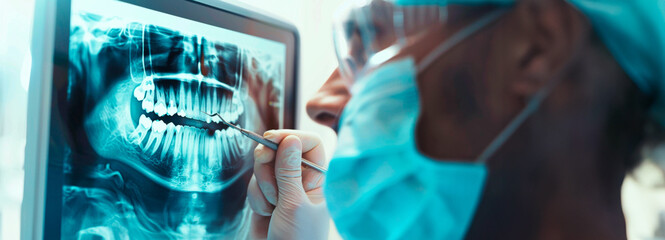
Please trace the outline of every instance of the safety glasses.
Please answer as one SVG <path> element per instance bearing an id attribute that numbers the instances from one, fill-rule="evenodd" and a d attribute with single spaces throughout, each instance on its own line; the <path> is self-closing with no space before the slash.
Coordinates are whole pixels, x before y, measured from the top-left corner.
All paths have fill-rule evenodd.
<path id="1" fill-rule="evenodd" d="M 385 63 L 404 57 L 413 56 L 415 52 L 426 53 L 441 51 L 445 51 L 496 20 L 507 8 L 502 5 L 451 5 L 443 6 L 433 5 L 401 6 L 385 0 L 367 0 L 363 1 L 351 0 L 344 5 L 336 14 L 336 20 L 333 27 L 333 39 L 342 77 L 350 84 Z M 431 37 L 432 33 L 445 35 L 439 40 Z M 432 56 L 437 54 L 426 54 Z"/>

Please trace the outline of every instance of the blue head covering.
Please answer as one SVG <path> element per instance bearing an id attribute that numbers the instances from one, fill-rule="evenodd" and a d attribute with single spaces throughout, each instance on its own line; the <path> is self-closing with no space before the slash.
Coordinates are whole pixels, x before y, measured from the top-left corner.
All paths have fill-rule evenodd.
<path id="1" fill-rule="evenodd" d="M 586 15 L 607 47 L 621 66 L 642 91 L 655 98 L 655 102 L 651 110 L 651 116 L 665 127 L 665 1 L 661 0 L 570 0 L 568 1 Z"/>
<path id="2" fill-rule="evenodd" d="M 594 28 L 607 47 L 624 70 L 642 91 L 653 97 L 655 100 L 650 113 L 653 119 L 665 126 L 665 0 L 566 0 L 590 20 Z M 516 0 L 392 0 L 396 5 L 437 5 L 460 4 L 513 4 Z"/>

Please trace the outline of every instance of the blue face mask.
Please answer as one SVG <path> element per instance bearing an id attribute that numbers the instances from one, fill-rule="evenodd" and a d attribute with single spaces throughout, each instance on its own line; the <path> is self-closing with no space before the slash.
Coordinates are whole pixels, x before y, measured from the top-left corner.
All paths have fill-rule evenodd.
<path id="1" fill-rule="evenodd" d="M 420 115 L 420 100 L 416 77 L 419 69 L 424 69 L 436 58 L 455 45 L 452 41 L 458 42 L 465 38 L 454 36 L 426 57 L 418 68 L 412 59 L 408 58 L 386 64 L 356 82 L 351 90 L 352 96 L 341 115 L 337 149 L 330 164 L 324 187 L 324 192 L 329 210 L 339 232 L 344 239 L 464 239 L 478 204 L 487 175 L 485 162 L 532 113 L 536 111 L 542 101 L 559 81 L 553 81 L 534 95 L 525 108 L 489 145 L 475 161 L 445 161 L 435 160 L 421 154 L 417 148 L 415 132 L 417 120 Z M 467 36 L 480 27 L 472 26 L 469 31 L 461 31 Z"/>
<path id="2" fill-rule="evenodd" d="M 352 99 L 347 104 L 342 116 L 337 150 L 331 162 L 324 188 L 325 197 L 332 217 L 339 232 L 344 239 L 462 239 L 469 225 L 482 192 L 487 170 L 484 164 L 436 161 L 423 155 L 417 150 L 414 132 L 420 108 L 414 63 L 410 58 L 386 65 L 355 85 Z"/>

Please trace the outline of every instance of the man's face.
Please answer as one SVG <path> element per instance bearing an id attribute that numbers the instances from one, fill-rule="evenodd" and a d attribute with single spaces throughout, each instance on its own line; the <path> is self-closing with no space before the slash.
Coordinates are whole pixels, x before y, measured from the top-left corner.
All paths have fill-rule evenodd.
<path id="1" fill-rule="evenodd" d="M 491 23 L 484 26 L 435 59 L 430 65 L 420 69 L 416 76 L 420 95 L 420 115 L 416 132 L 419 148 L 427 155 L 443 159 L 460 159 L 475 160 L 491 142 L 526 105 L 526 101 L 549 81 L 548 69 L 541 69 L 545 55 L 530 43 L 538 36 L 528 30 L 527 21 L 512 9 Z M 409 20 L 422 21 L 418 11 L 404 10 L 414 16 L 404 16 L 404 26 L 415 26 L 404 30 L 407 34 L 401 49 L 389 62 L 409 57 L 418 65 L 436 48 L 461 32 L 468 30 L 480 20 L 503 7 L 497 6 L 477 6 L 449 5 L 444 15 L 438 14 L 433 20 L 445 16 L 446 21 L 433 21 L 426 24 L 411 24 Z M 307 104 L 307 112 L 312 119 L 335 130 L 338 126 L 340 115 L 351 96 L 350 89 L 359 79 L 349 79 L 343 61 L 321 88 Z M 394 42 L 395 34 L 391 34 L 391 25 L 375 24 L 382 34 L 372 35 L 373 44 L 363 44 L 363 31 L 347 30 L 348 54 L 341 54 L 351 56 L 358 55 L 357 48 L 373 48 L 375 52 L 390 46 L 385 42 Z M 387 21 L 384 13 L 379 15 L 375 22 Z M 352 30 L 354 24 L 346 24 Z M 534 75 L 543 79 L 534 80 Z"/>
<path id="2" fill-rule="evenodd" d="M 446 127 L 441 124 L 450 124 L 453 129 L 456 122 L 445 121 L 469 111 L 453 106 L 443 112 L 439 107 L 446 104 L 451 105 L 473 102 L 477 92 L 461 91 L 457 90 L 471 90 L 467 87 L 485 84 L 478 74 L 474 79 L 470 78 L 479 62 L 473 60 L 484 60 L 482 55 L 467 55 L 471 52 L 479 52 L 475 46 L 488 43 L 487 33 L 492 26 L 490 25 L 456 46 L 443 56 L 437 56 L 445 61 L 438 60 L 431 66 L 418 74 L 418 84 L 421 91 L 422 117 L 426 117 L 425 122 L 434 121 L 440 123 L 438 127 Z M 405 16 L 405 26 L 413 26 L 405 29 L 407 43 L 392 60 L 398 60 L 405 57 L 412 57 L 417 64 L 435 48 L 463 29 L 495 9 L 491 7 L 449 6 L 446 10 L 446 21 L 431 21 L 426 24 L 418 25 L 409 23 L 420 12 L 414 11 L 405 11 L 405 14 L 413 14 L 413 16 Z M 350 89 L 359 79 L 349 79 L 344 69 L 337 68 L 330 76 L 321 88 L 307 104 L 307 111 L 310 117 L 317 122 L 331 128 L 336 131 L 340 115 L 351 96 Z M 371 28 L 376 28 L 372 44 L 366 46 L 362 45 L 363 37 L 361 31 L 354 31 L 354 20 L 349 20 L 346 24 L 348 31 L 348 56 L 355 56 L 369 48 L 379 51 L 388 47 L 395 42 L 395 27 L 392 23 L 392 15 L 386 13 L 385 9 L 373 10 L 381 14 L 372 15 L 374 24 Z M 427 11 L 431 14 L 422 18 L 440 19 L 440 15 L 436 6 L 433 11 Z M 380 8 L 384 5 L 374 4 L 367 8 Z M 455 80 L 461 81 L 452 86 Z M 440 84 L 449 84 L 444 87 Z"/>

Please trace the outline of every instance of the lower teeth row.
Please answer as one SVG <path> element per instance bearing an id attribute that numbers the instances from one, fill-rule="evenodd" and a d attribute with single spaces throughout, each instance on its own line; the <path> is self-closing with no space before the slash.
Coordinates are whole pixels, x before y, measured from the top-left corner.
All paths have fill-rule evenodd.
<path id="1" fill-rule="evenodd" d="M 164 161 L 171 159 L 171 167 L 175 170 L 171 175 L 180 179 L 189 179 L 197 182 L 198 176 L 202 176 L 206 179 L 210 179 L 226 166 L 232 160 L 241 156 L 243 151 L 241 144 L 244 144 L 239 132 L 233 129 L 216 130 L 213 135 L 209 135 L 206 130 L 188 126 L 174 125 L 172 122 L 167 124 L 160 120 L 153 121 L 144 115 L 140 116 L 139 123 L 136 128 L 130 136 L 132 142 L 137 145 L 147 154 Z M 161 151 L 158 156 L 157 153 L 161 146 Z"/>

